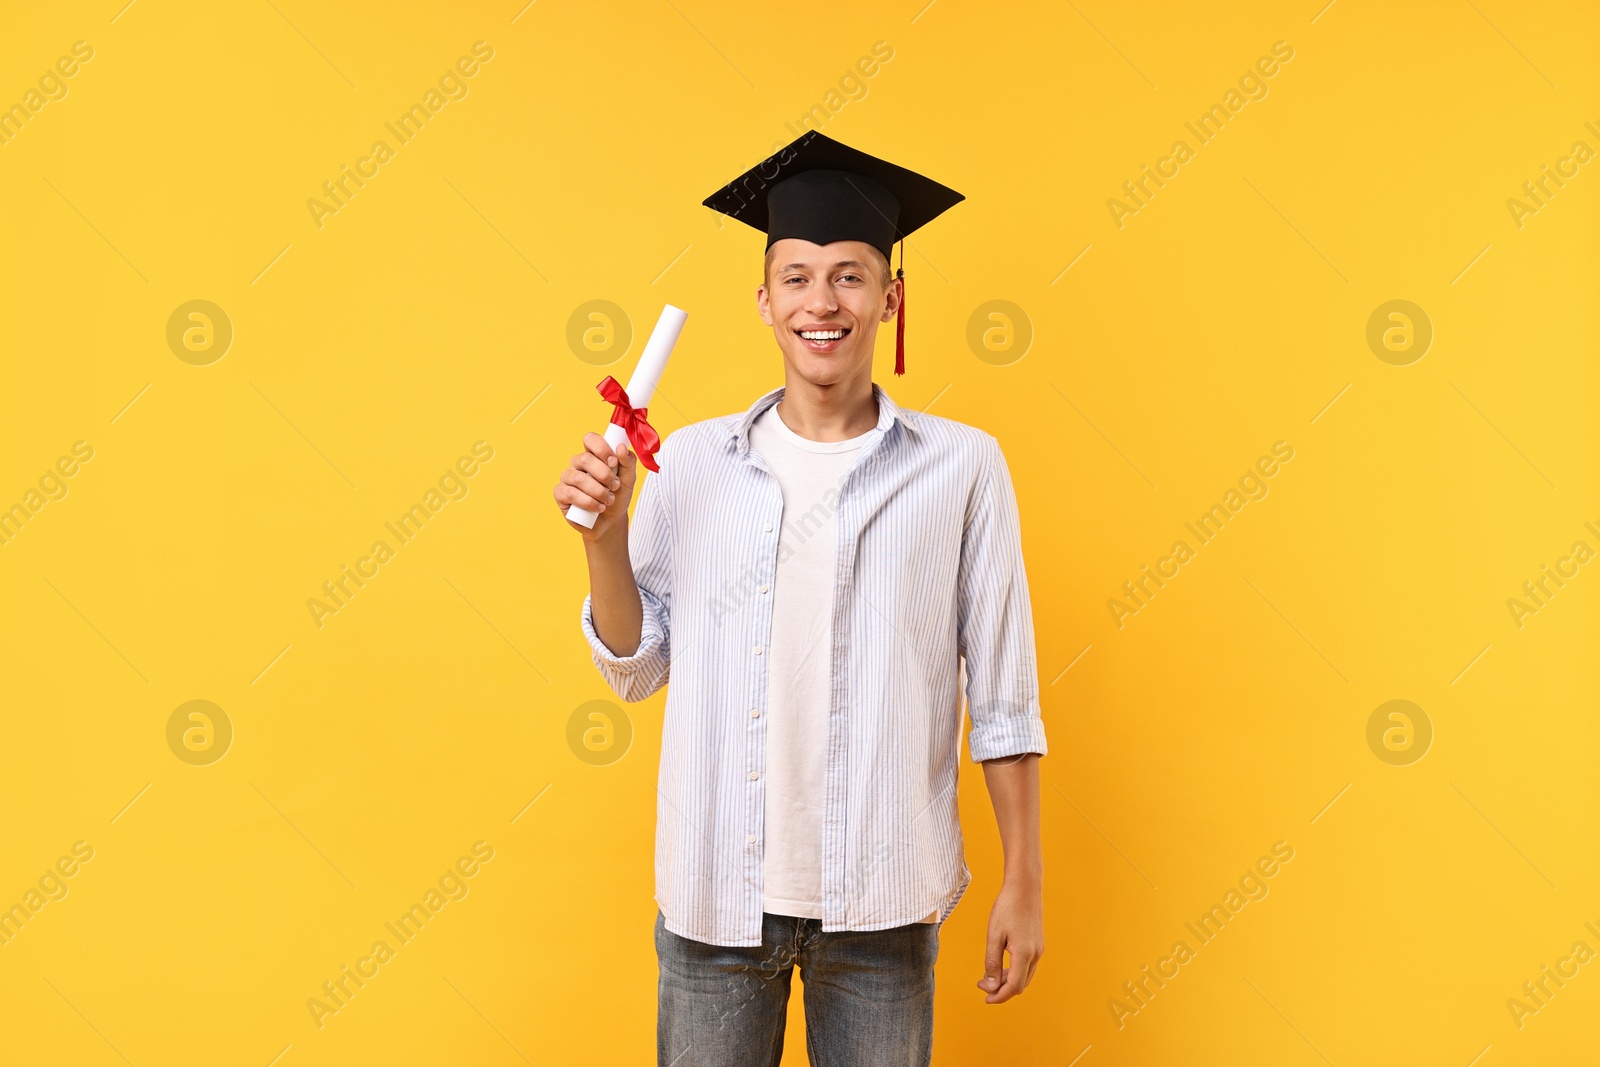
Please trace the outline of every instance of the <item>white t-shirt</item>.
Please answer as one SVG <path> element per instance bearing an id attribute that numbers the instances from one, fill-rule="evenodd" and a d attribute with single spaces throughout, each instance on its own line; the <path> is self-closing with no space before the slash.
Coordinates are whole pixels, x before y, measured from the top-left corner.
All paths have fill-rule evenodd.
<path id="1" fill-rule="evenodd" d="M 761 455 L 781 487 L 784 508 L 774 582 L 768 672 L 763 910 L 772 914 L 822 918 L 821 847 L 831 666 L 831 619 L 837 560 L 837 525 L 835 517 L 840 487 L 863 447 L 879 430 L 843 441 L 821 442 L 799 436 L 782 421 L 775 404 L 757 417 L 750 430 L 751 447 Z M 922 921 L 936 921 L 937 912 Z"/>

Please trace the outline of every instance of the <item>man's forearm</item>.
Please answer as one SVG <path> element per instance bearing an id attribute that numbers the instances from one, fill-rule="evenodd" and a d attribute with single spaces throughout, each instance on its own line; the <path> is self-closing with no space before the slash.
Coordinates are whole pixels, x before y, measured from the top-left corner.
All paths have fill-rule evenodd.
<path id="1" fill-rule="evenodd" d="M 994 809 L 1002 843 L 1004 862 L 1004 880 L 1037 887 L 1042 885 L 1042 852 L 1040 836 L 1039 754 L 1029 753 L 1024 755 L 983 761 L 985 779 Z"/>
<path id="2" fill-rule="evenodd" d="M 629 556 L 627 524 L 623 523 L 604 537 L 584 541 L 590 579 L 592 616 L 596 635 L 613 654 L 620 657 L 632 656 L 638 649 L 642 638 L 643 606 Z"/>

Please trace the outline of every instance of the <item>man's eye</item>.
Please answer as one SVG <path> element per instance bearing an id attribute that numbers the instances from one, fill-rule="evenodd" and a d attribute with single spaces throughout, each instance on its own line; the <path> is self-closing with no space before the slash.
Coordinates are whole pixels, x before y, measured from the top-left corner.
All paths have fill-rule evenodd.
<path id="1" fill-rule="evenodd" d="M 841 280 L 852 279 L 857 281 L 861 281 L 860 276 L 852 274 L 843 275 Z"/>

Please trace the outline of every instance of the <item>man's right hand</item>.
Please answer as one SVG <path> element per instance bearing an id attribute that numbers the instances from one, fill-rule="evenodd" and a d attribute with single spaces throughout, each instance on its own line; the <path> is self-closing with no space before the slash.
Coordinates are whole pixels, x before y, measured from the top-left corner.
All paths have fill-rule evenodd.
<path id="1" fill-rule="evenodd" d="M 637 462 L 633 452 L 625 442 L 614 452 L 602 435 L 591 432 L 584 436 L 585 451 L 575 454 L 552 492 L 564 519 L 568 507 L 574 504 L 599 514 L 592 529 L 567 519 L 568 525 L 580 532 L 586 540 L 597 540 L 626 525 L 629 504 L 636 480 Z"/>

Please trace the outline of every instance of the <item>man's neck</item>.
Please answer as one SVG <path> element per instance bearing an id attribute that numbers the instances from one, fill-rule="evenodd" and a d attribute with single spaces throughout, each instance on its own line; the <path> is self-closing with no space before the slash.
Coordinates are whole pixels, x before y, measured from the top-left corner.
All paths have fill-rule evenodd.
<path id="1" fill-rule="evenodd" d="M 791 431 L 806 439 L 823 442 L 848 440 L 866 433 L 876 427 L 879 419 L 878 404 L 869 374 L 854 380 L 827 385 L 817 385 L 789 372 L 783 396 L 777 405 L 778 416 Z"/>

